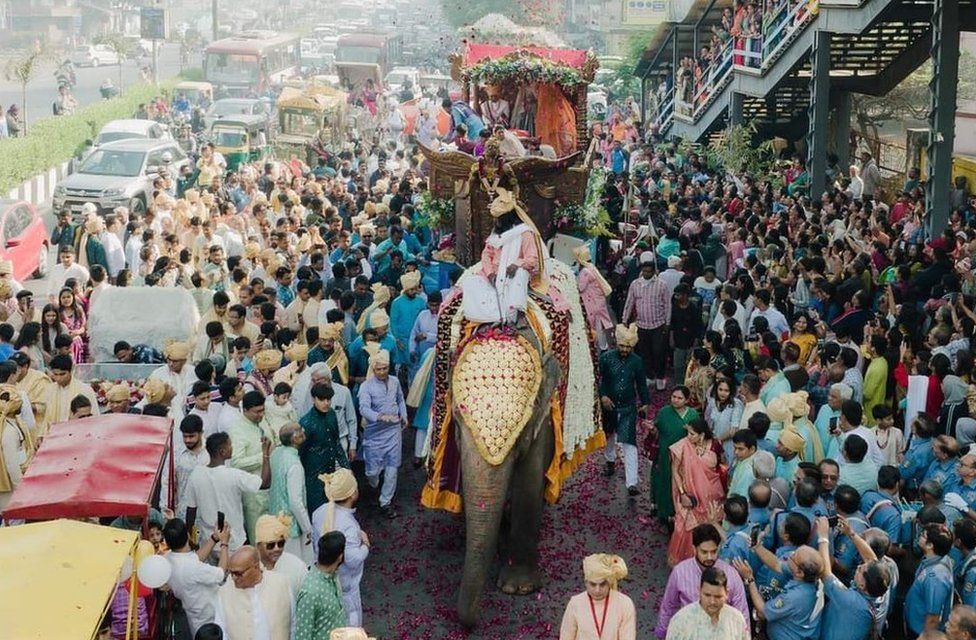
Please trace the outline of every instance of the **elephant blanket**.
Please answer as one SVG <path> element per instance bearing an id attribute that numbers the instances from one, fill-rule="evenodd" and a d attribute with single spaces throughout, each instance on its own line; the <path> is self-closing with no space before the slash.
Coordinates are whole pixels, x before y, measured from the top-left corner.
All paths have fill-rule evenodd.
<path id="1" fill-rule="evenodd" d="M 462 512 L 460 455 L 453 411 L 456 403 L 468 423 L 478 427 L 475 438 L 482 456 L 496 465 L 509 451 L 529 416 L 517 402 L 518 398 L 537 390 L 541 379 L 538 355 L 522 336 L 511 335 L 512 344 L 500 349 L 495 343 L 491 349 L 499 349 L 494 359 L 503 357 L 523 362 L 522 373 L 489 385 L 482 375 L 491 375 L 493 357 L 479 348 L 479 340 L 497 340 L 504 328 L 476 331 L 477 326 L 464 318 L 460 285 L 443 303 L 440 312 L 434 366 L 434 397 L 430 434 L 431 457 L 428 463 L 428 480 L 422 492 L 422 503 L 429 508 L 439 508 L 454 512 Z M 549 298 L 534 295 L 530 298 L 527 320 L 543 349 L 552 352 L 561 369 L 561 382 L 550 406 L 556 446 L 553 459 L 546 473 L 546 499 L 552 503 L 558 499 L 562 482 L 581 464 L 586 455 L 605 444 L 599 405 L 597 352 L 581 302 L 574 274 L 568 266 L 557 260 L 549 259 L 546 266 L 551 287 L 556 287 L 569 311 L 558 311 Z M 478 393 L 493 393 L 500 402 L 485 403 L 465 402 L 465 396 Z M 469 274 L 478 273 L 481 265 L 475 264 L 465 272 L 458 284 Z M 454 376 L 456 398 L 452 398 L 450 374 L 453 370 Z M 512 411 L 497 409 L 511 405 Z"/>

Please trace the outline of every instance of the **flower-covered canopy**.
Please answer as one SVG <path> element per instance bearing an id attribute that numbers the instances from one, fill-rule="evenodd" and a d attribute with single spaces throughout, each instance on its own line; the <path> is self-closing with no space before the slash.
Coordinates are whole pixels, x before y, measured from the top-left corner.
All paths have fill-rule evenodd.
<path id="1" fill-rule="evenodd" d="M 505 45 L 467 44 L 462 52 L 460 63 L 462 73 L 465 79 L 478 83 L 495 84 L 513 80 L 519 83 L 539 82 L 557 84 L 566 89 L 572 89 L 579 85 L 591 82 L 598 63 L 592 52 L 572 49 L 552 49 L 537 47 L 520 47 Z"/>

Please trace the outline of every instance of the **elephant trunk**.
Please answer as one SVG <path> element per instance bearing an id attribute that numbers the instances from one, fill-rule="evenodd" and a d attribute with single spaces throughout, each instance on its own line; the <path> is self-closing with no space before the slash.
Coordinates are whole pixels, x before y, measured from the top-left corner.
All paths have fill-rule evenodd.
<path id="1" fill-rule="evenodd" d="M 501 518 L 514 464 L 513 456 L 509 456 L 503 463 L 497 466 L 490 465 L 482 458 L 473 442 L 466 426 L 458 424 L 458 432 L 462 441 L 460 447 L 465 475 L 463 481 L 463 497 L 465 506 L 466 532 L 466 549 L 464 569 L 458 597 L 458 612 L 461 623 L 467 627 L 476 626 L 480 615 L 481 599 L 488 572 L 496 554 Z"/>

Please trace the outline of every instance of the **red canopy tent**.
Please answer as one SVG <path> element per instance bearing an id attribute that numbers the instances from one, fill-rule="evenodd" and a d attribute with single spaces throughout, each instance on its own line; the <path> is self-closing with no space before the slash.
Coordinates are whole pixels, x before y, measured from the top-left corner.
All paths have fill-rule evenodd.
<path id="1" fill-rule="evenodd" d="M 3 514 L 4 519 L 45 520 L 60 518 L 146 516 L 165 456 L 172 443 L 172 419 L 134 414 L 111 414 L 53 424 Z"/>
<path id="2" fill-rule="evenodd" d="M 468 67 L 482 61 L 497 59 L 517 51 L 525 51 L 550 61 L 581 70 L 586 66 L 588 58 L 587 50 L 561 49 L 553 49 L 529 46 L 494 45 L 490 44 L 469 44 L 464 47 L 462 65 Z"/>

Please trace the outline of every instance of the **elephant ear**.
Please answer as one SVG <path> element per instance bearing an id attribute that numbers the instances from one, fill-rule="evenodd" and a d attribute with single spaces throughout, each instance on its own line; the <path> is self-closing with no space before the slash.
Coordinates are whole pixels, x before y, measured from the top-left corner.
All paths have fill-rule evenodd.
<path id="1" fill-rule="evenodd" d="M 540 355 L 523 336 L 500 336 L 476 337 L 464 347 L 453 370 L 452 385 L 455 403 L 482 456 L 489 464 L 498 465 L 502 463 L 532 416 L 536 398 L 542 379 L 542 369 Z"/>

